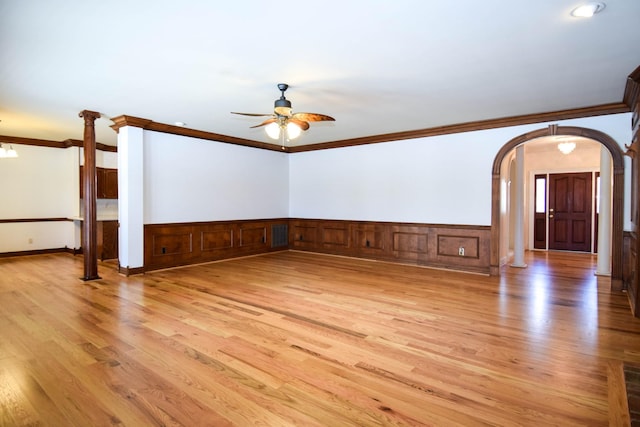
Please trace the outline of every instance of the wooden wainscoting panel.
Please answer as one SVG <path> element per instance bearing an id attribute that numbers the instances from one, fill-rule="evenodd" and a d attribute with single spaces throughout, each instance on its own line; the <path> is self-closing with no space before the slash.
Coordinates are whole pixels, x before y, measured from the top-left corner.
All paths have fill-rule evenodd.
<path id="1" fill-rule="evenodd" d="M 479 237 L 475 236 L 458 236 L 454 235 L 438 234 L 437 237 L 437 255 L 440 257 L 444 256 L 470 258 L 479 258 Z"/>
<path id="2" fill-rule="evenodd" d="M 292 248 L 300 250 L 441 268 L 483 273 L 488 274 L 490 266 L 489 254 L 490 238 L 490 226 L 448 225 L 362 221 L 308 219 L 276 219 L 272 220 L 249 220 L 180 224 L 145 225 L 145 271 L 169 267 L 264 253 Z M 272 245 L 272 230 L 274 226 L 288 226 L 289 245 Z M 460 247 L 464 247 L 464 255 L 459 254 Z"/>
<path id="3" fill-rule="evenodd" d="M 636 306 L 638 293 L 638 258 L 637 249 L 638 245 L 636 232 L 625 232 L 623 238 L 624 247 L 623 248 L 624 255 L 623 272 L 623 284 L 627 291 L 627 293 L 632 312 L 638 317 L 638 307 Z"/>
<path id="4" fill-rule="evenodd" d="M 352 227 L 353 244 L 358 253 L 365 255 L 384 256 L 385 254 L 388 227 L 384 224 L 358 222 L 351 225 Z"/>
<path id="5" fill-rule="evenodd" d="M 200 231 L 201 252 L 228 250 L 234 247 L 234 230 L 232 226 L 226 224 L 223 226 L 215 226 L 210 229 L 205 228 Z"/>
<path id="6" fill-rule="evenodd" d="M 428 227 L 412 226 L 403 226 L 393 225 L 391 228 L 391 236 L 392 252 L 393 256 L 399 260 L 411 262 L 424 262 L 428 254 Z"/>
<path id="7" fill-rule="evenodd" d="M 190 254 L 193 253 L 193 234 L 190 230 L 183 233 L 159 234 L 153 236 L 153 242 L 152 246 L 153 250 L 153 256 L 166 256 Z"/>
<path id="8" fill-rule="evenodd" d="M 158 225 L 154 226 L 145 226 L 144 236 L 145 235 L 144 253 L 145 255 L 145 266 L 154 266 L 154 268 L 162 268 L 168 266 L 182 265 L 192 263 L 199 252 L 199 243 L 194 240 L 200 236 L 194 236 L 194 231 L 192 227 L 188 225 L 171 226 Z"/>
<path id="9" fill-rule="evenodd" d="M 475 227 L 461 226 L 459 227 L 444 227 L 433 230 L 429 243 L 430 247 L 430 253 L 433 257 L 429 261 L 430 265 L 448 268 L 453 268 L 489 274 L 490 270 L 490 227 Z"/>
<path id="10" fill-rule="evenodd" d="M 387 222 L 308 219 L 291 219 L 292 248 L 309 251 L 418 265 L 483 273 L 488 275 L 490 268 L 490 226 L 455 225 L 441 225 L 414 223 L 397 223 Z M 465 247 L 464 256 L 459 255 L 459 247 Z"/>
<path id="11" fill-rule="evenodd" d="M 292 234 L 293 246 L 297 248 L 306 249 L 314 249 L 318 244 L 318 222 L 314 221 L 298 220 L 291 221 L 290 229 Z"/>
<path id="12" fill-rule="evenodd" d="M 344 250 L 350 248 L 350 236 L 348 223 L 335 221 L 328 222 L 324 222 L 321 227 L 321 237 L 322 235 L 321 243 L 324 248 L 332 248 L 340 250 Z"/>
<path id="13" fill-rule="evenodd" d="M 241 249 L 246 248 L 253 248 L 267 246 L 267 226 L 260 224 L 241 224 L 239 231 L 239 246 Z"/>
<path id="14" fill-rule="evenodd" d="M 288 225 L 288 219 L 260 220 L 249 220 L 145 225 L 145 271 L 177 266 L 211 261 L 288 249 L 287 244 L 271 248 L 271 229 L 273 225 Z"/>

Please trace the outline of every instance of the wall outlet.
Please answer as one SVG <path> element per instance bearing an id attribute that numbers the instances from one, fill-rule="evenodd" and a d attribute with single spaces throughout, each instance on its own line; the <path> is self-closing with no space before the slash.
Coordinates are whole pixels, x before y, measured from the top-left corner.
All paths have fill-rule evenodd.
<path id="1" fill-rule="evenodd" d="M 465 252 L 465 251 L 464 247 L 459 247 L 459 251 L 458 252 L 459 256 L 464 256 Z"/>

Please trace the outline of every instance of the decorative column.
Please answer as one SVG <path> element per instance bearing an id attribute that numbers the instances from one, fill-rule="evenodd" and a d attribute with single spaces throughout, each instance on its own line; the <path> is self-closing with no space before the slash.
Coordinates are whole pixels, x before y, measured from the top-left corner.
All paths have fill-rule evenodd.
<path id="1" fill-rule="evenodd" d="M 97 249 L 97 210 L 96 206 L 97 192 L 96 161 L 96 150 L 95 127 L 94 123 L 96 119 L 100 118 L 100 113 L 87 110 L 83 110 L 78 116 L 84 119 L 84 138 L 83 142 L 84 156 L 84 170 L 82 179 L 82 183 L 84 195 L 83 237 L 82 241 L 84 264 L 84 274 L 82 279 L 86 281 L 100 279 L 97 266 L 98 262 Z"/>
<path id="2" fill-rule="evenodd" d="M 600 197 L 599 201 L 597 261 L 596 275 L 611 276 L 611 244 L 610 240 L 611 232 L 611 190 L 612 186 L 611 171 L 611 158 L 607 149 L 601 145 L 600 168 Z"/>
<path id="3" fill-rule="evenodd" d="M 516 147 L 516 183 L 515 181 L 516 191 L 514 209 L 515 209 L 514 240 L 514 259 L 511 267 L 523 268 L 528 266 L 524 261 L 524 145 L 522 144 Z"/>
<path id="4" fill-rule="evenodd" d="M 115 123 L 111 126 L 118 134 L 118 187 L 119 201 L 118 205 L 119 231 L 119 273 L 128 275 L 144 273 L 144 154 L 144 148 L 145 128 L 151 121 L 125 116 L 120 116 L 110 119 Z"/>

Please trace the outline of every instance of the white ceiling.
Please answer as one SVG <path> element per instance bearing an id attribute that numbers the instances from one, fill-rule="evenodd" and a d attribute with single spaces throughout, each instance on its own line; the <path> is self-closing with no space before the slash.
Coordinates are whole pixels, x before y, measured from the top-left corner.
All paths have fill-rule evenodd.
<path id="1" fill-rule="evenodd" d="M 262 129 L 249 129 L 262 119 L 231 115 L 231 111 L 270 113 L 279 94 L 276 84 L 283 81 L 291 86 L 286 95 L 297 112 L 316 112 L 334 116 L 337 122 L 312 123 L 311 129 L 300 137 L 297 144 L 318 143 L 488 119 L 622 102 L 626 78 L 640 63 L 640 0 L 606 0 L 606 9 L 591 19 L 577 19 L 569 14 L 582 0 L 464 0 L 450 1 L 412 0 L 326 0 L 322 2 L 211 1 L 115 0 L 98 2 L 83 0 L 0 0 L 0 135 L 56 140 L 83 139 L 83 122 L 77 115 L 83 109 L 98 111 L 106 118 L 125 114 L 164 123 L 187 122 L 187 127 L 256 141 L 271 142 Z M 96 122 L 97 141 L 115 145 L 116 137 L 107 118 Z"/>

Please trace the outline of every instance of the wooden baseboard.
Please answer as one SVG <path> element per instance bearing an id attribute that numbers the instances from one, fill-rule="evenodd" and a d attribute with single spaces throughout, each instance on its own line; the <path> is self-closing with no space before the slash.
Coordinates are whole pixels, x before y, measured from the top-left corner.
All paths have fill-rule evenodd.
<path id="1" fill-rule="evenodd" d="M 140 274 L 144 274 L 145 272 L 145 268 L 143 267 L 129 268 L 131 267 L 125 267 L 118 265 L 118 273 L 122 274 L 128 277 L 128 276 Z"/>
<path id="2" fill-rule="evenodd" d="M 24 256 L 39 255 L 65 252 L 74 254 L 73 249 L 65 247 L 63 248 L 43 249 L 37 250 L 19 251 L 0 253 L 0 258 Z"/>

